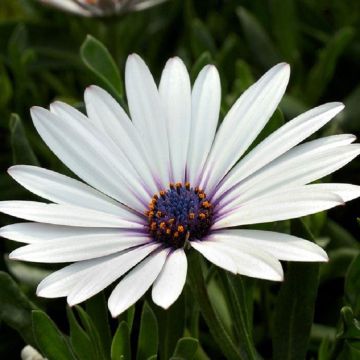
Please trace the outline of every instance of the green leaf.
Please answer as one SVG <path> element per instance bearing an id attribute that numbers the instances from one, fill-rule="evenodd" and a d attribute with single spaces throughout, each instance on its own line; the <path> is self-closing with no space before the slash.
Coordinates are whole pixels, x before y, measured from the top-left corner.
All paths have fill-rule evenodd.
<path id="1" fill-rule="evenodd" d="M 35 338 L 41 353 L 49 359 L 54 360 L 70 360 L 75 358 L 70 349 L 70 347 L 67 341 L 54 322 L 42 311 L 38 310 L 34 310 L 32 313 L 33 330 Z"/>
<path id="2" fill-rule="evenodd" d="M 51 271 L 43 268 L 39 266 L 35 266 L 32 264 L 11 260 L 6 257 L 5 262 L 7 266 L 9 271 L 21 284 L 25 284 L 31 286 L 29 287 L 35 288 L 46 276 L 50 275 Z"/>
<path id="3" fill-rule="evenodd" d="M 360 117 L 360 86 L 357 86 L 346 98 L 344 102 L 345 107 L 342 114 L 344 118 L 343 120 L 342 127 L 349 131 L 356 131 L 360 130 L 360 125 L 358 121 Z"/>
<path id="4" fill-rule="evenodd" d="M 122 79 L 118 68 L 108 49 L 98 40 L 92 36 L 88 34 L 80 49 L 80 54 L 84 63 L 89 69 L 113 95 L 120 101 L 122 101 L 124 93 Z"/>
<path id="5" fill-rule="evenodd" d="M 105 353 L 109 353 L 111 346 L 111 333 L 109 325 L 108 316 L 108 309 L 106 303 L 105 297 L 103 292 L 99 293 L 86 301 L 86 311 L 92 320 L 99 334 L 103 349 Z"/>
<path id="6" fill-rule="evenodd" d="M 10 117 L 10 122 L 9 124 L 11 136 L 11 143 L 13 155 L 13 164 L 39 165 L 39 161 L 38 161 L 36 156 L 32 149 L 28 139 L 26 135 L 24 127 L 20 118 L 17 114 L 12 114 Z"/>
<path id="7" fill-rule="evenodd" d="M 33 336 L 31 318 L 31 311 L 37 308 L 27 299 L 27 298 L 22 292 L 15 281 L 11 277 L 10 275 L 4 272 L 0 272 L 0 321 L 4 321 L 8 325 L 20 333 L 25 342 L 34 346 L 36 345 L 36 343 Z"/>
<path id="8" fill-rule="evenodd" d="M 210 52 L 211 55 L 214 55 L 217 51 L 214 39 L 208 29 L 200 19 L 194 19 L 191 25 L 192 36 L 191 41 L 191 45 L 195 58 L 199 57 L 205 52 Z"/>
<path id="9" fill-rule="evenodd" d="M 327 219 L 325 226 L 324 232 L 332 239 L 329 245 L 329 249 L 345 247 L 356 249 L 358 249 L 358 242 L 354 236 L 348 231 L 343 227 L 331 219 Z"/>
<path id="10" fill-rule="evenodd" d="M 212 57 L 209 51 L 206 51 L 202 53 L 195 62 L 191 70 L 191 79 L 193 83 L 203 67 L 213 62 Z"/>
<path id="11" fill-rule="evenodd" d="M 250 152 L 251 150 L 270 135 L 284 124 L 284 117 L 280 108 L 276 109 L 274 113 L 263 129 L 249 148 L 246 153 Z"/>
<path id="12" fill-rule="evenodd" d="M 285 276 L 285 280 L 281 287 L 276 304 L 273 331 L 273 351 L 274 359 L 289 360 L 302 360 L 305 358 L 314 314 L 314 306 L 316 298 L 319 280 L 319 264 L 315 263 L 300 263 L 292 262 L 288 264 L 288 269 Z M 291 234 L 306 239 L 314 241 L 312 235 L 299 218 L 292 221 Z"/>
<path id="13" fill-rule="evenodd" d="M 226 275 L 226 282 L 229 290 L 228 297 L 230 300 L 232 311 L 233 321 L 237 330 L 238 340 L 240 347 L 240 352 L 245 360 L 248 357 L 255 360 L 258 356 L 255 349 L 252 334 L 252 316 L 249 310 L 249 306 L 247 292 L 244 279 L 240 275 L 235 276 L 228 273 Z"/>
<path id="14" fill-rule="evenodd" d="M 238 7 L 236 12 L 241 23 L 245 38 L 255 60 L 260 64 L 266 69 L 267 69 L 277 63 L 281 60 L 273 44 L 266 31 L 254 15 L 252 15 L 249 11 L 242 7 Z"/>
<path id="15" fill-rule="evenodd" d="M 285 94 L 281 101 L 280 106 L 285 115 L 286 118 L 291 119 L 308 110 L 308 109 L 303 100 L 289 94 Z"/>
<path id="16" fill-rule="evenodd" d="M 276 40 L 277 45 L 282 54 L 286 60 L 290 62 L 294 62 L 298 57 L 299 53 L 298 42 L 298 27 L 297 29 L 298 22 L 296 16 L 294 0 L 271 0 L 270 3 L 271 11 L 272 27 Z"/>
<path id="17" fill-rule="evenodd" d="M 241 358 L 237 347 L 224 327 L 222 322 L 218 315 L 215 311 L 210 301 L 206 287 L 201 264 L 201 256 L 194 251 L 189 254 L 189 276 L 190 286 L 194 296 L 199 305 L 200 310 L 209 328 L 211 334 L 226 358 L 233 360 Z"/>
<path id="18" fill-rule="evenodd" d="M 325 337 L 321 342 L 320 346 L 319 347 L 317 360 L 329 360 L 330 358 L 331 349 L 331 345 L 330 341 L 328 337 Z"/>
<path id="19" fill-rule="evenodd" d="M 254 82 L 254 78 L 250 67 L 248 63 L 241 59 L 237 60 L 235 65 L 236 79 L 234 83 L 234 87 L 236 90 L 237 96 L 240 96 L 240 94 L 249 88 Z"/>
<path id="20" fill-rule="evenodd" d="M 337 32 L 327 43 L 324 48 L 320 51 L 318 59 L 316 63 L 310 72 L 307 82 L 306 90 L 303 94 L 310 104 L 315 104 L 323 93 L 334 74 L 338 60 L 350 42 L 354 35 L 354 31 L 352 28 L 346 27 Z"/>
<path id="21" fill-rule="evenodd" d="M 350 339 L 356 339 L 360 340 L 360 323 L 354 316 L 353 312 L 351 308 L 347 306 L 346 306 L 342 308 L 340 313 L 342 322 L 341 323 L 340 332 L 338 335 L 338 337 Z"/>
<path id="22" fill-rule="evenodd" d="M 346 306 L 341 309 L 340 316 L 341 314 L 341 319 L 338 333 L 337 338 L 332 356 L 333 359 L 342 360 L 355 360 L 359 358 L 360 352 L 360 323 L 354 316 L 353 312 L 351 308 Z"/>
<path id="23" fill-rule="evenodd" d="M 207 289 L 210 301 L 213 308 L 221 320 L 224 327 L 227 332 L 232 336 L 233 334 L 233 321 L 228 302 L 227 301 L 227 296 L 222 282 L 226 281 L 221 278 L 222 272 L 215 266 L 211 265 L 210 270 L 207 274 L 206 279 Z M 191 334 L 194 336 L 197 334 Z"/>
<path id="24" fill-rule="evenodd" d="M 353 308 L 355 316 L 360 317 L 360 295 L 359 297 L 360 291 L 360 253 L 352 262 L 347 272 L 345 280 L 345 298 L 348 304 Z"/>
<path id="25" fill-rule="evenodd" d="M 95 355 L 95 350 L 90 338 L 83 329 L 80 325 L 76 319 L 72 309 L 68 307 L 67 310 L 67 315 L 70 327 L 70 342 L 75 354 L 79 360 L 96 360 Z"/>
<path id="26" fill-rule="evenodd" d="M 336 329 L 333 327 L 328 326 L 314 323 L 311 328 L 311 341 L 314 343 L 319 343 L 323 341 L 324 339 L 328 339 L 332 341 L 335 339 L 336 333 Z"/>
<path id="27" fill-rule="evenodd" d="M 182 294 L 173 305 L 169 309 L 165 310 L 157 306 L 153 308 L 157 319 L 159 331 L 159 339 L 162 339 L 159 342 L 159 355 L 161 359 L 169 359 L 175 348 L 178 339 L 182 337 L 184 333 L 185 321 L 185 298 Z"/>
<path id="28" fill-rule="evenodd" d="M 189 360 L 193 359 L 194 356 L 198 348 L 199 344 L 198 340 L 190 337 L 185 337 L 180 339 L 179 339 L 176 345 L 176 347 L 172 357 L 171 358 L 172 360 L 176 359 Z"/>
<path id="29" fill-rule="evenodd" d="M 0 61 L 0 90 L 1 88 L 0 95 L 0 108 L 4 108 L 8 103 L 12 97 L 13 95 L 13 87 L 11 81 L 5 68 Z"/>
<path id="30" fill-rule="evenodd" d="M 347 271 L 351 263 L 354 259 L 359 253 L 358 249 L 342 247 L 337 249 L 328 251 L 329 261 L 322 266 L 320 270 L 320 276 L 321 282 L 327 281 L 331 279 L 345 277 Z"/>
<path id="31" fill-rule="evenodd" d="M 159 341 L 158 334 L 158 325 L 156 317 L 154 313 L 146 301 L 145 300 L 142 311 L 140 326 L 138 343 L 137 354 L 137 360 L 145 360 L 152 356 L 157 354 Z"/>
<path id="32" fill-rule="evenodd" d="M 123 320 L 119 325 L 112 341 L 111 350 L 111 360 L 131 360 L 131 351 L 130 336 L 130 332 L 128 324 Z"/>
<path id="33" fill-rule="evenodd" d="M 94 323 L 90 317 L 80 306 L 75 307 L 78 313 L 83 327 L 87 334 L 90 338 L 95 350 L 95 358 L 98 359 L 108 359 L 110 355 L 107 351 L 105 353 L 103 347 L 99 333 Z"/>
<path id="34" fill-rule="evenodd" d="M 129 310 L 127 310 L 118 316 L 118 320 L 120 324 L 123 321 L 125 321 L 128 325 L 130 333 L 131 332 L 134 320 L 135 314 L 135 305 L 132 305 L 132 306 L 127 309 Z"/>

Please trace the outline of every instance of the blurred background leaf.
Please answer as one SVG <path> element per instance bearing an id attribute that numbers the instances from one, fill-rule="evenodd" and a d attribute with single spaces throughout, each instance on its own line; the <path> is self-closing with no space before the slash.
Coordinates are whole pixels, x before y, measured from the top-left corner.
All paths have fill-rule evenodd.
<path id="1" fill-rule="evenodd" d="M 221 76 L 222 92 L 221 118 L 241 94 L 269 67 L 279 61 L 290 62 L 292 73 L 286 96 L 256 142 L 303 111 L 327 101 L 345 101 L 346 109 L 315 136 L 330 135 L 345 132 L 360 133 L 360 2 L 356 0 L 210 0 L 206 1 L 172 0 L 147 10 L 106 18 L 83 18 L 41 6 L 37 0 L 1 0 L 0 5 L 0 182 L 2 199 L 34 199 L 31 195 L 9 178 L 5 170 L 13 164 L 38 164 L 62 173 L 72 175 L 42 142 L 31 122 L 29 110 L 32 106 L 48 106 L 54 100 L 64 101 L 84 111 L 83 90 L 94 83 L 106 88 L 123 106 L 126 102 L 123 82 L 124 66 L 128 55 L 135 52 L 143 56 L 158 81 L 167 58 L 177 55 L 182 57 L 188 67 L 193 81 L 203 66 L 210 63 L 217 65 Z M 166 312 L 149 302 L 145 305 L 141 302 L 116 319 L 107 319 L 103 295 L 93 298 L 83 307 L 76 307 L 65 314 L 65 299 L 45 300 L 35 297 L 36 283 L 58 266 L 22 264 L 7 260 L 6 256 L 17 244 L 3 239 L 0 243 L 0 268 L 4 273 L 0 292 L 1 308 L 0 358 L 17 358 L 24 343 L 36 345 L 31 327 L 31 309 L 40 308 L 48 314 L 78 359 L 110 359 L 156 356 L 160 359 L 187 357 L 202 360 L 223 356 L 187 286 L 185 294 Z M 314 236 L 314 240 L 328 251 L 330 261 L 319 266 L 318 296 L 314 300 L 314 292 L 317 285 L 317 265 L 304 267 L 304 274 L 300 274 L 301 264 L 284 265 L 289 279 L 282 285 L 245 278 L 247 309 L 252 319 L 251 334 L 256 348 L 262 357 L 269 358 L 283 353 L 280 348 L 294 343 L 273 324 L 284 324 L 289 306 L 300 306 L 283 300 L 298 283 L 305 281 L 309 287 L 306 309 L 299 309 L 297 321 L 303 322 L 303 334 L 291 334 L 293 340 L 301 335 L 300 343 L 308 345 L 307 358 L 328 359 L 357 359 L 359 349 L 357 336 L 353 337 L 359 318 L 359 201 L 353 201 L 343 207 L 303 219 Z M 221 324 L 233 339 L 238 333 L 233 318 L 233 310 L 220 274 L 212 268 L 206 268 L 206 288 L 214 311 L 221 319 Z M 360 183 L 360 160 L 356 160 L 324 181 Z M 267 230 L 290 232 L 289 221 L 268 225 Z M 149 340 L 145 338 L 149 327 L 158 327 Z M 13 220 L 1 215 L 0 221 L 3 226 Z M 301 288 L 292 300 L 301 298 Z M 305 356 L 302 350 L 293 357 Z M 17 283 L 9 277 L 9 273 L 16 278 Z M 278 340 L 272 344 L 274 333 Z"/>

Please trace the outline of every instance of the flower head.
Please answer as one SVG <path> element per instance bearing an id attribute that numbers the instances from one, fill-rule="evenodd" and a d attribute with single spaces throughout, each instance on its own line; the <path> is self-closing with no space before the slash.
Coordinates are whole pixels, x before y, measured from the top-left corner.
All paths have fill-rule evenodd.
<path id="1" fill-rule="evenodd" d="M 167 0 L 39 0 L 41 3 L 55 7 L 68 12 L 74 13 L 78 15 L 85 16 L 103 16 L 114 15 L 125 12 L 130 11 L 142 10 L 160 3 Z"/>
<path id="2" fill-rule="evenodd" d="M 85 92 L 86 116 L 65 103 L 54 102 L 48 110 L 36 107 L 31 110 L 35 127 L 48 146 L 83 182 L 35 166 L 15 166 L 9 169 L 10 175 L 23 186 L 51 203 L 28 201 L 5 201 L 0 203 L 1 212 L 31 221 L 5 226 L 0 232 L 3 237 L 29 244 L 10 253 L 12 259 L 52 263 L 73 262 L 42 280 L 37 291 L 40 297 L 57 297 L 66 296 L 69 304 L 78 304 L 120 279 L 109 299 L 109 308 L 114 317 L 133 304 L 152 286 L 152 299 L 166 309 L 179 297 L 186 279 L 187 267 L 186 251 L 193 248 L 214 264 L 231 272 L 258 278 L 279 281 L 283 279 L 283 271 L 279 260 L 298 261 L 327 261 L 327 256 L 323 249 L 311 242 L 291 235 L 274 232 L 237 228 L 241 226 L 296 218 L 328 209 L 360 196 L 360 187 L 348 184 L 310 184 L 345 165 L 360 153 L 360 146 L 352 143 L 356 138 L 352 135 L 337 135 L 300 143 L 328 122 L 343 109 L 342 103 L 329 103 L 308 111 L 285 124 L 248 152 L 249 147 L 257 137 L 279 104 L 288 83 L 290 70 L 287 64 L 276 65 L 247 90 L 234 104 L 217 130 L 221 96 L 220 80 L 216 67 L 209 65 L 201 70 L 192 88 L 187 70 L 179 58 L 170 59 L 165 66 L 158 88 L 143 60 L 138 55 L 130 55 L 126 67 L 126 89 L 131 120 L 125 111 L 108 93 L 96 86 L 89 87 Z"/>

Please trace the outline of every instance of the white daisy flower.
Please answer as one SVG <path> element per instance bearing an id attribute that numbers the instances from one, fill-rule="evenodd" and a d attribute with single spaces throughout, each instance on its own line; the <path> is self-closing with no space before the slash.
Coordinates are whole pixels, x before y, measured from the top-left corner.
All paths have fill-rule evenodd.
<path id="1" fill-rule="evenodd" d="M 49 111 L 39 107 L 32 108 L 31 112 L 35 127 L 48 146 L 84 183 L 49 170 L 32 166 L 14 166 L 9 169 L 10 175 L 23 186 L 51 203 L 31 201 L 0 201 L 0 212 L 31 221 L 2 227 L 0 233 L 3 237 L 28 244 L 10 253 L 12 259 L 48 263 L 73 263 L 45 278 L 38 286 L 37 295 L 50 298 L 66 296 L 70 306 L 86 300 L 120 278 L 109 299 L 108 305 L 113 316 L 117 316 L 133 304 L 152 286 L 152 299 L 161 307 L 168 308 L 182 292 L 187 272 L 186 250 L 191 246 L 212 263 L 231 272 L 257 278 L 280 281 L 284 278 L 280 260 L 295 261 L 328 261 L 324 250 L 312 242 L 290 235 L 267 231 L 242 229 L 238 226 L 292 219 L 328 209 L 360 196 L 360 187 L 348 184 L 308 184 L 333 172 L 348 163 L 360 153 L 360 148 L 353 135 L 335 135 L 299 144 L 329 121 L 344 108 L 341 103 L 329 103 L 310 110 L 285 124 L 245 155 L 246 151 L 267 123 L 283 96 L 289 79 L 289 64 L 275 65 L 236 101 L 217 130 L 221 96 L 220 80 L 216 68 L 210 64 L 201 70 L 192 88 L 187 70 L 179 57 L 167 61 L 158 89 L 147 66 L 138 55 L 130 55 L 126 65 L 126 89 L 131 120 L 120 106 L 108 93 L 96 86 L 89 87 L 85 92 L 86 116 L 64 103 L 54 102 Z"/>
<path id="2" fill-rule="evenodd" d="M 78 15 L 90 17 L 93 16 L 104 16 L 113 15 L 129 11 L 134 11 L 143 10 L 158 4 L 167 0 L 38 0 L 43 4 L 52 6 L 65 11 L 73 13 Z"/>

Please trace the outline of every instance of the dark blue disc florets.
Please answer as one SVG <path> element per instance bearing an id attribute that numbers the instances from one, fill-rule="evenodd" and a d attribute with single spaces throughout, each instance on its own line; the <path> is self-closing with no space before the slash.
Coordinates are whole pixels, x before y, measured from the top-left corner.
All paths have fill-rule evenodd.
<path id="1" fill-rule="evenodd" d="M 171 184 L 169 189 L 154 195 L 149 205 L 149 209 L 146 214 L 149 222 L 149 231 L 155 240 L 176 248 L 183 247 L 187 240 L 200 239 L 207 234 L 212 223 L 212 216 L 213 212 L 212 205 L 207 198 L 205 193 L 198 188 L 191 188 L 188 182 L 184 186 L 180 183 L 175 184 Z"/>

